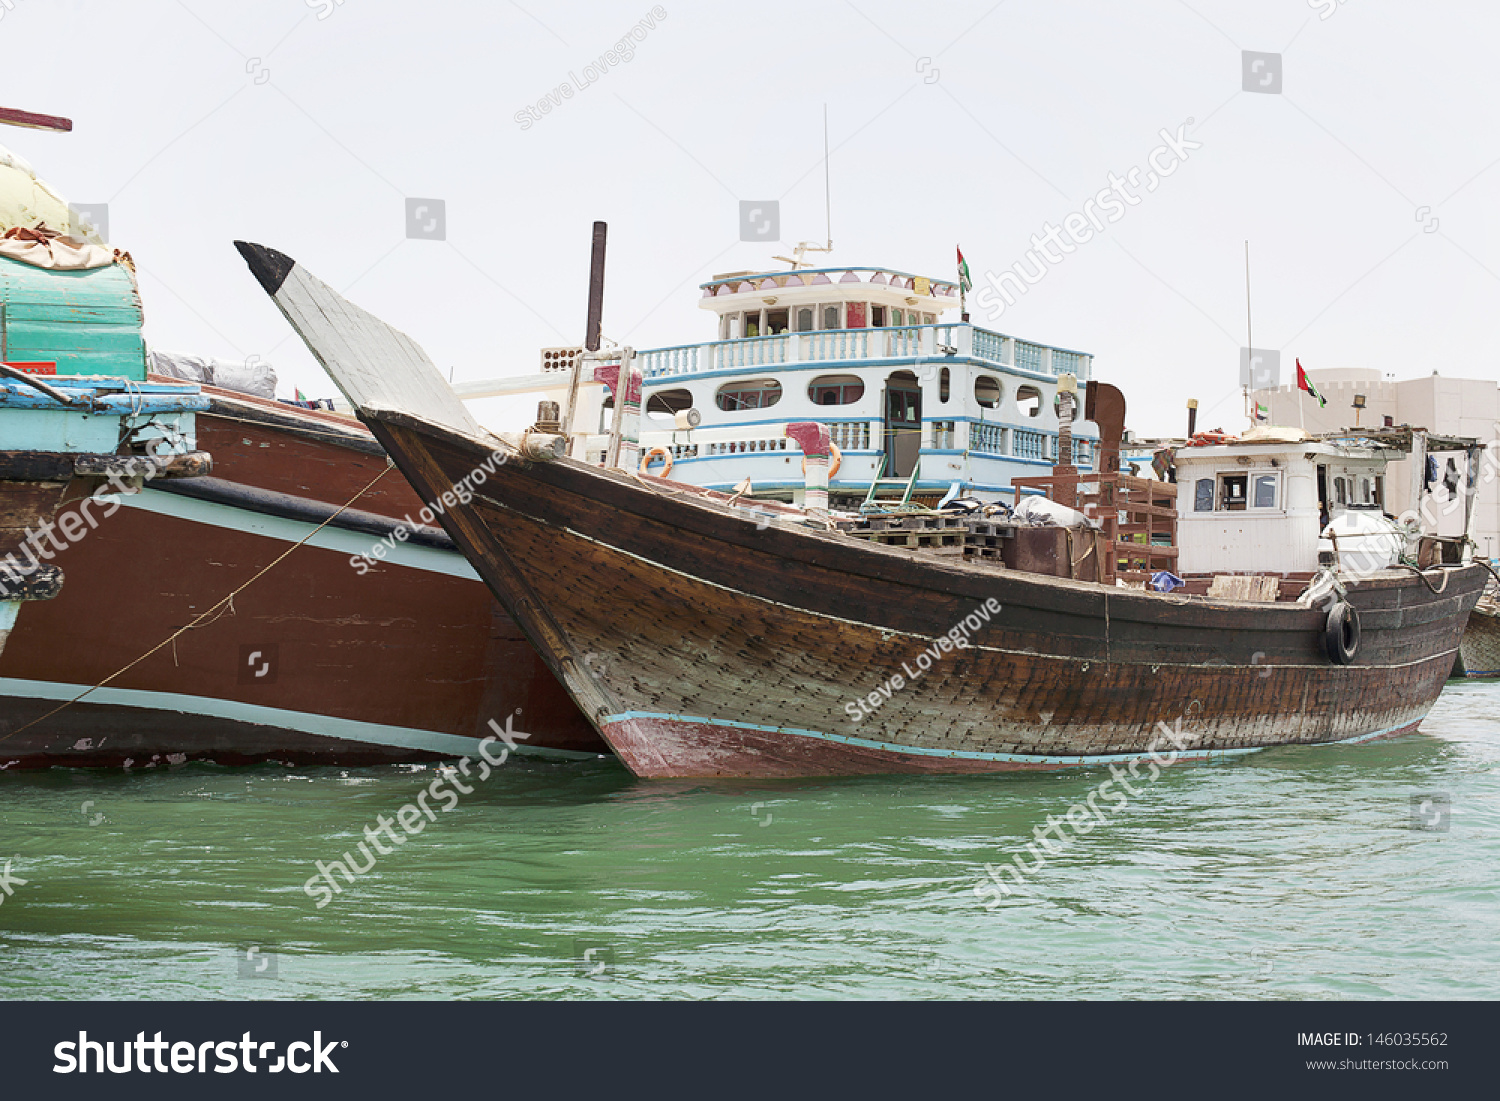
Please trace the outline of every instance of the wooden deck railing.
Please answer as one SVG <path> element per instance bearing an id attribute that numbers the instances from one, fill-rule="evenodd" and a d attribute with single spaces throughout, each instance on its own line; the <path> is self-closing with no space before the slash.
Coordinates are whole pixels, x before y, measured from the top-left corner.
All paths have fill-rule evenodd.
<path id="1" fill-rule="evenodd" d="M 1115 579 L 1146 580 L 1161 569 L 1175 572 L 1178 553 L 1175 543 L 1177 519 L 1174 484 L 1120 474 L 1100 474 L 1060 470 L 1052 475 L 1013 479 L 1018 501 L 1025 490 L 1040 491 L 1056 502 L 1078 510 L 1102 523 L 1106 544 L 1113 552 L 1106 557 L 1103 581 L 1111 585 Z M 1158 545 L 1156 539 L 1165 538 L 1167 545 Z"/>

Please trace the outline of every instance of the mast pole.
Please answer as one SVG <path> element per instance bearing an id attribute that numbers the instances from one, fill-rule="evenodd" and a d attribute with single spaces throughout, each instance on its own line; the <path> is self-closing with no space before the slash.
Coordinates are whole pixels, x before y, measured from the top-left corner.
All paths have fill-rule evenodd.
<path id="1" fill-rule="evenodd" d="M 1250 413 L 1249 403 L 1250 383 L 1253 375 L 1255 356 L 1255 348 L 1253 338 L 1253 323 L 1251 305 L 1250 255 L 1248 239 L 1245 244 L 1245 267 L 1247 318 L 1247 369 L 1243 387 L 1245 415 L 1253 427 L 1255 422 Z"/>
<path id="2" fill-rule="evenodd" d="M 831 251 L 832 247 L 831 230 L 831 185 L 830 180 L 828 114 L 826 102 L 823 111 L 825 155 L 824 159 L 825 175 L 825 251 Z"/>
<path id="3" fill-rule="evenodd" d="M 560 428 L 568 455 L 572 454 L 572 431 L 584 362 L 593 358 L 585 353 L 596 353 L 601 345 L 602 308 L 607 231 L 607 223 L 596 220 L 593 225 L 586 325 L 584 346 L 585 350 L 574 357 L 567 399 Z M 616 399 L 617 408 L 623 403 L 618 393 Z"/>

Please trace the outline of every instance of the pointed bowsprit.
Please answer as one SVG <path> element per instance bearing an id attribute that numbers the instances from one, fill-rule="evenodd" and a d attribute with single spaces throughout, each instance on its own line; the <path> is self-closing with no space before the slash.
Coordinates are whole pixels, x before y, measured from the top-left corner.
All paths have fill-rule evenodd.
<path id="1" fill-rule="evenodd" d="M 239 241 L 234 243 L 260 284 L 352 405 L 363 415 L 376 417 L 387 412 L 406 414 L 472 437 L 488 436 L 420 346 L 408 336 L 356 306 L 285 254 L 258 244 Z"/>

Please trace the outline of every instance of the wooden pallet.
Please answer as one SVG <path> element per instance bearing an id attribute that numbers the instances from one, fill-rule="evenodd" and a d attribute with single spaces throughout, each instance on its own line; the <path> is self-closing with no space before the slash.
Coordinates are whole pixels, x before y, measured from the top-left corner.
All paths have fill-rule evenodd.
<path id="1" fill-rule="evenodd" d="M 1003 542 L 1014 533 L 1014 525 L 978 517 L 960 516 L 881 516 L 875 515 L 837 522 L 838 529 L 845 534 L 865 542 L 919 551 L 925 554 L 956 557 L 1003 569 L 1002 550 Z"/>

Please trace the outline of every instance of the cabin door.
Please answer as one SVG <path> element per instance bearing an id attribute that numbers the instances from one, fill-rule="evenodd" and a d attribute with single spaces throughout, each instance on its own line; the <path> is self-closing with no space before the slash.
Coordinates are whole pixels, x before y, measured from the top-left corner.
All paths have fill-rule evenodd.
<path id="1" fill-rule="evenodd" d="M 908 372 L 899 372 L 888 379 L 885 400 L 884 449 L 886 456 L 885 477 L 909 478 L 915 469 L 921 446 L 921 390 L 915 376 Z"/>

